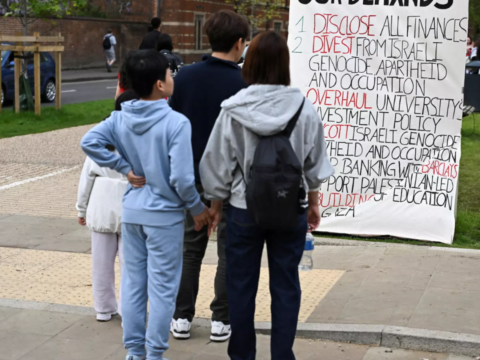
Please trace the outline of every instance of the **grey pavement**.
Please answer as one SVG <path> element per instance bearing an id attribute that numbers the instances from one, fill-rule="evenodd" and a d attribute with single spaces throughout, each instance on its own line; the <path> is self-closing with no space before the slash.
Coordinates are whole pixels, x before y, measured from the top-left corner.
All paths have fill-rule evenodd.
<path id="1" fill-rule="evenodd" d="M 0 247 L 8 247 L 32 249 L 58 251 L 80 253 L 89 253 L 91 248 L 90 235 L 89 230 L 84 227 L 79 226 L 76 220 L 50 218 L 16 215 L 0 215 Z"/>
<path id="2" fill-rule="evenodd" d="M 36 360 L 40 359 L 59 360 L 117 360 L 124 359 L 127 353 L 122 344 L 122 330 L 118 316 L 108 323 L 96 322 L 94 316 L 76 315 L 48 311 L 26 310 L 4 307 L 0 307 L 0 360 Z M 297 339 L 294 348 L 297 359 L 302 360 L 438 360 L 468 360 L 473 358 L 469 357 L 435 353 L 411 351 L 378 347 L 304 339 Z M 218 344 L 209 341 L 209 332 L 207 328 L 193 328 L 191 340 L 183 341 L 170 340 L 170 348 L 165 355 L 171 360 L 227 360 L 227 343 Z M 257 335 L 257 360 L 270 359 L 270 337 L 265 335 Z"/>
<path id="3" fill-rule="evenodd" d="M 33 134 L 3 139 L 0 139 L 0 165 L 2 168 L 0 181 L 7 185 L 10 177 L 17 176 L 16 173 L 24 173 L 22 180 L 32 177 L 28 173 L 33 168 L 43 165 L 60 166 L 82 166 L 86 157 L 79 145 L 82 138 L 95 124 L 69 128 L 37 134 Z M 8 168 L 8 164 L 21 164 L 10 170 Z"/>
<path id="4" fill-rule="evenodd" d="M 480 251 L 465 250 L 452 251 L 442 248 L 387 244 L 362 246 L 317 246 L 314 252 L 314 268 L 319 269 L 330 269 L 345 270 L 345 273 L 319 304 L 308 319 L 307 323 L 336 324 L 368 324 L 398 326 L 416 329 L 436 330 L 476 335 L 480 335 Z M 87 230 L 78 226 L 75 220 L 10 215 L 0 217 L 0 246 L 87 253 L 90 251 L 90 236 Z M 207 264 L 215 264 L 217 259 L 215 242 L 210 242 L 204 261 Z"/>

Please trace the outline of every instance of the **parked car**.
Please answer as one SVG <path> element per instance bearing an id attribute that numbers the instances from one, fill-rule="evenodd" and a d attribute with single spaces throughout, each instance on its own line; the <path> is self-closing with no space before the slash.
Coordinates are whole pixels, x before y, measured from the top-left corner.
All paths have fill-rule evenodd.
<path id="1" fill-rule="evenodd" d="M 55 101 L 56 95 L 55 68 L 55 61 L 49 53 L 40 53 L 41 69 L 41 86 L 40 84 L 42 100 L 46 102 L 51 102 Z M 14 73 L 13 52 L 9 51 L 1 51 L 1 61 L 0 59 L 2 75 L 1 83 L 2 89 L 1 104 L 2 106 L 5 100 L 13 100 L 14 96 Z M 27 72 L 33 95 L 34 95 L 34 62 L 33 56 L 27 60 Z M 26 55 L 34 55 L 31 53 L 26 53 Z"/>

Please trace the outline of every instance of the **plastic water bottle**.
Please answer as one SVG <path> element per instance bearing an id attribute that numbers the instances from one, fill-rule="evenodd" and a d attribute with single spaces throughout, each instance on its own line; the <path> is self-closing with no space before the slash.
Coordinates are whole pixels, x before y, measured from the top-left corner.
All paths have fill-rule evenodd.
<path id="1" fill-rule="evenodd" d="M 305 248 L 304 251 L 301 261 L 299 265 L 299 270 L 302 271 L 309 271 L 313 269 L 313 261 L 312 254 L 313 256 L 314 245 L 315 239 L 311 233 L 307 233 L 306 238 Z"/>

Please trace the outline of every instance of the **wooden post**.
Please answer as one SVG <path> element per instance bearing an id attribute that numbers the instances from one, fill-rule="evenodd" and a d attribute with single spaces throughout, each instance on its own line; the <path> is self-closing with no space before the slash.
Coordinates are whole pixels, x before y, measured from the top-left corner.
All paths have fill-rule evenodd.
<path id="1" fill-rule="evenodd" d="M 33 44 L 36 48 L 34 52 L 34 79 L 35 107 L 35 114 L 37 115 L 41 115 L 41 93 L 40 66 L 40 53 L 38 50 L 39 43 L 37 41 Z M 38 37 L 41 35 L 37 32 L 35 32 L 33 36 Z"/>
<path id="2" fill-rule="evenodd" d="M 62 66 L 61 55 L 61 51 L 57 51 L 56 53 L 55 51 L 56 67 L 56 110 L 62 109 L 61 108 L 61 92 L 62 72 L 61 68 Z M 61 37 L 61 33 L 57 33 L 58 37 Z M 62 45 L 59 41 L 56 45 Z"/>
<path id="3" fill-rule="evenodd" d="M 20 111 L 20 102 L 19 95 L 20 97 L 19 80 L 21 72 L 21 59 L 15 58 L 14 61 L 14 97 L 15 109 L 15 113 L 19 113 Z M 14 55 L 20 55 L 20 52 L 15 52 Z M 17 45 L 21 46 L 22 44 L 21 42 L 17 42 Z M 20 36 L 22 35 L 17 33 L 18 34 L 15 35 Z"/>
<path id="4" fill-rule="evenodd" d="M 0 55 L 0 96 L 4 95 L 4 101 L 5 99 L 6 94 L 3 94 L 2 79 L 2 60 Z M 1 115 L 3 105 L 4 104 L 0 104 L 0 113 Z M 2 42 L 1 37 L 1 31 L 0 34 L 0 46 Z"/>

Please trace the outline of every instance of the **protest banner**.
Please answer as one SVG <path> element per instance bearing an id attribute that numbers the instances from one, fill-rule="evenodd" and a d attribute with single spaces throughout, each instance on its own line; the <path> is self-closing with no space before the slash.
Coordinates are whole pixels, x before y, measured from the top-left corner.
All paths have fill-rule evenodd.
<path id="1" fill-rule="evenodd" d="M 452 244 L 454 236 L 461 142 L 461 130 L 465 68 L 466 44 L 468 29 L 468 1 L 438 0 L 292 0 L 290 5 L 289 42 L 291 57 L 292 86 L 300 88 L 317 110 L 323 121 L 327 153 L 335 168 L 335 174 L 322 185 L 319 204 L 323 221 L 319 229 L 326 232 L 376 236 L 385 235 Z"/>

